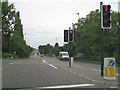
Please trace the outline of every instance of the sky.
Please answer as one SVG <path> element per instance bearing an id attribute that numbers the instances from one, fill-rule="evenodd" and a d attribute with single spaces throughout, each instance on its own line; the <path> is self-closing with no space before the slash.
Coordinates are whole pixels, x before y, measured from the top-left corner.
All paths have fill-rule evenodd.
<path id="1" fill-rule="evenodd" d="M 15 5 L 16 11 L 20 11 L 20 17 L 23 25 L 24 39 L 25 39 L 27 44 L 31 46 L 31 47 L 38 48 L 39 45 L 45 45 L 49 43 L 49 44 L 54 46 L 56 42 L 58 42 L 60 46 L 64 45 L 64 30 L 66 30 L 70 28 L 68 27 L 72 27 L 72 23 L 76 23 L 78 19 L 78 15 L 75 13 L 79 13 L 79 18 L 86 17 L 86 15 L 90 13 L 90 11 L 95 11 L 95 10 L 100 8 L 100 0 L 8 0 L 9 3 L 14 3 Z M 108 5 L 109 3 L 111 6 L 112 10 L 117 11 L 118 11 L 118 1 L 120 0 L 101 0 L 103 3 L 104 4 Z"/>

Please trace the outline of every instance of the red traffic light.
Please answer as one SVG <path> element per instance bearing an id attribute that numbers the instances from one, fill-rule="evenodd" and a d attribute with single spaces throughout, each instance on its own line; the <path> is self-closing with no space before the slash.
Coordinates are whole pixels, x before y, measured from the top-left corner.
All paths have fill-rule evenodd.
<path id="1" fill-rule="evenodd" d="M 105 11 L 108 11 L 108 7 L 107 8 L 106 6 Z"/>
<path id="2" fill-rule="evenodd" d="M 70 30 L 70 34 L 71 33 L 74 31 Z"/>

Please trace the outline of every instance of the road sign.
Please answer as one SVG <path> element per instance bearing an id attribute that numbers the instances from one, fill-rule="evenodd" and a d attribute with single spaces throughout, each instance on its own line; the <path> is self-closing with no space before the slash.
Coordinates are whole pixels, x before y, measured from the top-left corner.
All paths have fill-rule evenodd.
<path id="1" fill-rule="evenodd" d="M 104 78 L 107 79 L 116 79 L 115 74 L 115 58 L 104 58 Z"/>
<path id="2" fill-rule="evenodd" d="M 109 66 L 113 67 L 115 64 L 114 60 L 110 60 L 109 62 Z"/>

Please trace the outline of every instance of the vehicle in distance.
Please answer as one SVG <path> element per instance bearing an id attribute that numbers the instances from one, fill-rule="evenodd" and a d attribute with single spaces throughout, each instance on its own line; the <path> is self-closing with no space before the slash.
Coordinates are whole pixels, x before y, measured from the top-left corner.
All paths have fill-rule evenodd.
<path id="1" fill-rule="evenodd" d="M 69 59 L 69 53 L 67 52 L 59 52 L 59 60 L 64 61 L 62 60 L 68 61 Z"/>
<path id="2" fill-rule="evenodd" d="M 41 57 L 43 57 L 43 54 L 40 54 Z"/>

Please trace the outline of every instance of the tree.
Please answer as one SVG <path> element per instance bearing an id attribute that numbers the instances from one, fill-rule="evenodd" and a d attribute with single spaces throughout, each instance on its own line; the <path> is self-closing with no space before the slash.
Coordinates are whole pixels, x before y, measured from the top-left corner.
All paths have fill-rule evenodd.
<path id="1" fill-rule="evenodd" d="M 101 54 L 100 50 L 101 50 L 100 44 L 101 46 L 100 39 L 101 36 L 100 35 L 101 30 L 100 25 L 100 14 L 99 10 L 94 10 L 96 11 L 92 11 L 84 18 L 80 18 L 78 21 L 78 23 L 73 24 L 73 28 L 75 31 L 75 42 L 73 43 L 69 43 L 63 46 L 62 49 L 63 50 L 69 51 L 70 54 L 73 54 L 74 57 L 76 54 L 77 53 L 84 53 L 84 57 L 85 55 L 86 59 L 93 60 L 100 60 Z M 112 19 L 112 28 L 109 30 L 104 30 L 104 57 L 113 57 L 117 58 L 118 52 L 117 54 L 118 50 L 117 47 L 118 43 L 116 42 L 119 42 L 117 37 L 118 33 L 117 25 L 116 24 L 118 19 L 117 16 L 117 12 L 113 11 L 112 11 L 111 15 Z M 76 49 L 74 49 L 71 48 L 75 48 Z M 73 49 L 72 50 L 71 50 L 69 49 Z"/>
<path id="2" fill-rule="evenodd" d="M 58 47 L 59 49 L 59 44 L 57 43 L 55 43 L 55 47 Z"/>
<path id="3" fill-rule="evenodd" d="M 16 53 L 17 56 L 21 58 L 24 57 L 28 57 L 30 54 L 30 48 L 29 48 L 24 40 L 23 31 L 23 25 L 21 23 L 20 14 L 17 10 L 17 13 L 16 10 L 14 6 L 14 4 L 8 4 L 8 2 L 2 2 L 2 47 L 3 45 L 2 49 L 3 53 L 8 53 L 12 54 L 9 56 L 13 56 L 11 55 L 16 54 L 13 52 L 17 52 Z"/>

